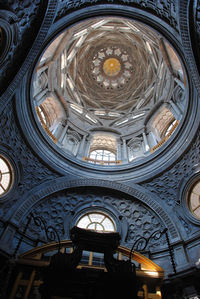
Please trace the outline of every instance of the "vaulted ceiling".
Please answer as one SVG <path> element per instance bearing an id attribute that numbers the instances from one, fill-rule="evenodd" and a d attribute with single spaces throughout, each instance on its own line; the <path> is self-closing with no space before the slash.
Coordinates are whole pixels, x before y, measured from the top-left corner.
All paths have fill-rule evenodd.
<path id="1" fill-rule="evenodd" d="M 91 19 L 77 24 L 62 32 L 45 50 L 38 64 L 34 84 L 35 102 L 38 107 L 37 93 L 42 89 L 43 107 L 44 112 L 51 109 L 46 109 L 47 103 L 60 102 L 66 113 L 66 121 L 61 115 L 56 118 L 65 125 L 67 121 L 73 129 L 82 135 L 90 134 L 96 130 L 104 132 L 113 132 L 119 136 L 126 139 L 127 145 L 131 138 L 140 138 L 142 151 L 146 151 L 141 143 L 145 143 L 143 134 L 153 133 L 157 141 L 152 140 L 152 135 L 148 137 L 150 144 L 149 149 L 159 142 L 162 135 L 164 136 L 168 128 L 174 120 L 180 121 L 184 110 L 186 95 L 184 81 L 184 72 L 179 59 L 174 50 L 162 36 L 150 27 L 140 22 L 118 17 L 101 17 Z M 165 127 L 164 132 L 158 131 L 157 123 Z M 43 94 L 47 94 L 44 102 Z M 48 88 L 48 94 L 44 91 Z M 59 113 L 55 111 L 54 116 Z M 52 120 L 51 115 L 47 117 Z"/>
<path id="2" fill-rule="evenodd" d="M 117 127 L 132 120 L 136 120 L 144 119 L 151 109 L 161 100 L 167 101 L 172 94 L 174 83 L 173 77 L 182 74 L 182 69 L 179 61 L 176 55 L 170 47 L 165 43 L 160 35 L 142 23 L 131 21 L 127 19 L 113 17 L 93 19 L 74 26 L 66 31 L 54 41 L 44 54 L 42 60 L 47 59 L 48 63 L 57 62 L 52 68 L 52 73 L 61 79 L 52 82 L 53 89 L 61 90 L 62 95 L 68 104 L 68 108 L 83 114 L 90 120 L 99 125 L 104 127 L 105 121 L 107 127 Z"/>

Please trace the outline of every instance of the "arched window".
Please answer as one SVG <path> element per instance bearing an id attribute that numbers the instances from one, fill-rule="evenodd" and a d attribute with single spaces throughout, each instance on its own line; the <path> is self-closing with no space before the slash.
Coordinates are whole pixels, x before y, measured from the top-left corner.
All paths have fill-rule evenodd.
<path id="1" fill-rule="evenodd" d="M 176 120 L 173 114 L 167 107 L 163 106 L 158 111 L 154 116 L 151 125 L 151 129 L 155 136 L 158 141 L 165 137 L 167 131 L 171 124 L 176 121 Z"/>
<path id="2" fill-rule="evenodd" d="M 90 162 L 97 164 L 112 164 L 112 161 L 114 165 L 115 164 L 116 158 L 117 149 L 117 145 L 116 138 L 113 136 L 109 134 L 108 135 L 100 134 L 95 134 L 93 137 L 90 147 L 90 152 L 89 154 Z"/>
<path id="3" fill-rule="evenodd" d="M 50 130 L 52 131 L 56 126 L 59 122 L 66 119 L 66 113 L 62 105 L 56 97 L 47 97 L 42 103 L 40 106 L 41 110 L 44 112 L 45 116 L 48 121 L 48 125 Z"/>
<path id="4" fill-rule="evenodd" d="M 40 120 L 41 122 L 42 123 L 43 123 L 48 126 L 48 122 L 45 114 L 45 110 L 44 112 L 43 110 L 39 105 L 37 108 L 37 112 Z"/>
<path id="5" fill-rule="evenodd" d="M 177 120 L 174 120 L 169 126 L 166 131 L 165 134 L 165 136 L 169 136 L 168 135 L 173 133 L 174 130 L 177 126 Z"/>
<path id="6" fill-rule="evenodd" d="M 98 163 L 101 164 L 101 161 L 105 163 L 102 164 L 106 164 L 106 162 L 111 162 L 116 160 L 116 155 L 112 152 L 107 150 L 101 149 L 96 149 L 98 150 L 93 150 L 95 151 L 90 152 L 90 156 L 89 156 L 92 160 L 96 160 L 95 163 L 98 164 Z"/>
<path id="7" fill-rule="evenodd" d="M 188 205 L 189 209 L 193 216 L 194 216 L 199 219 L 200 219 L 200 180 L 198 180 L 192 187 L 190 190 L 188 198 Z"/>
<path id="8" fill-rule="evenodd" d="M 76 225 L 81 228 L 93 230 L 98 231 L 108 232 L 112 232 L 116 231 L 116 227 L 114 222 L 109 216 L 102 212 L 88 212 L 80 217 Z"/>
<path id="9" fill-rule="evenodd" d="M 0 156 L 0 197 L 4 195 L 4 194 L 8 192 L 12 185 L 13 179 L 13 170 L 10 164 L 7 160 L 6 158 L 1 155 Z"/>

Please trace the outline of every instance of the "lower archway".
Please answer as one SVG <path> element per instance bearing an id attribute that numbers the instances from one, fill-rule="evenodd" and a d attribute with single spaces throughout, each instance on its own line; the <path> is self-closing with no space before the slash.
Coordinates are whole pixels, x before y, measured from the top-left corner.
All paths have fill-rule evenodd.
<path id="1" fill-rule="evenodd" d="M 84 251 L 81 259 L 75 270 L 73 272 L 73 281 L 67 274 L 67 268 L 65 274 L 65 280 L 66 288 L 64 288 L 65 295 L 62 288 L 62 296 L 55 294 L 56 286 L 52 285 L 52 290 L 54 290 L 54 294 L 49 294 L 49 297 L 45 297 L 43 288 L 43 293 L 42 298 L 60 299 L 77 298 L 80 297 L 73 297 L 78 294 L 82 298 L 90 298 L 88 294 L 92 294 L 92 298 L 100 298 L 97 293 L 99 288 L 104 288 L 105 278 L 111 280 L 111 287 L 114 278 L 115 282 L 119 282 L 120 288 L 125 294 L 127 291 L 126 289 L 127 279 L 131 280 L 132 294 L 129 294 L 130 298 L 153 298 L 158 299 L 162 297 L 160 288 L 164 277 L 164 270 L 152 261 L 143 255 L 137 252 L 131 252 L 131 250 L 122 246 L 117 246 L 115 253 L 115 261 L 120 262 L 124 261 L 125 263 L 130 260 L 131 263 L 135 268 L 136 277 L 130 273 L 124 272 L 123 275 L 126 276 L 126 282 L 125 283 L 122 274 L 123 273 L 116 272 L 114 273 L 107 271 L 106 267 L 99 253 Z M 9 299 L 14 299 L 17 292 L 23 293 L 23 298 L 28 298 L 33 294 L 39 294 L 39 289 L 41 290 L 44 283 L 41 273 L 45 273 L 51 264 L 51 260 L 57 255 L 61 257 L 65 255 L 69 256 L 73 254 L 73 242 L 70 240 L 64 240 L 59 243 L 57 242 L 48 243 L 28 251 L 18 257 L 17 264 L 16 278 L 9 295 Z M 137 295 L 134 297 L 134 286 L 137 287 Z M 59 253 L 55 254 L 58 249 Z M 55 267 L 53 271 L 57 271 Z M 92 242 L 95 241 L 93 237 Z M 107 294 L 103 297 L 106 298 Z M 94 285 L 96 289 L 94 291 Z"/>

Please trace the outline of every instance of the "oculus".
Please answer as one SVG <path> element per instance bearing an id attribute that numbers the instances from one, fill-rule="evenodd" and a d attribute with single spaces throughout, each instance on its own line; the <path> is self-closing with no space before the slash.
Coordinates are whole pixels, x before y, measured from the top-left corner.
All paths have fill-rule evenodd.
<path id="1" fill-rule="evenodd" d="M 10 164 L 6 158 L 4 156 L 0 155 L 0 197 L 4 196 L 10 189 L 12 185 L 13 179 L 13 170 Z"/>
<path id="2" fill-rule="evenodd" d="M 118 75 L 118 73 L 119 73 L 121 69 L 121 65 L 118 59 L 114 58 L 108 58 L 108 60 L 107 58 L 103 64 L 103 68 L 104 72 L 107 76 L 111 76 L 112 77 Z"/>
<path id="3" fill-rule="evenodd" d="M 194 217 L 200 220 L 200 180 L 199 180 L 194 184 L 193 184 L 190 190 L 188 197 L 188 206 L 190 211 Z"/>

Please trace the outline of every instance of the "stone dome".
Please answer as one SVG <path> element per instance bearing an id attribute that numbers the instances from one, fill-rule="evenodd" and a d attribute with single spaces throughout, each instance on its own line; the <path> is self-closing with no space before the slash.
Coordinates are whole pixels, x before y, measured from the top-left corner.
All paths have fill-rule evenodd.
<path id="1" fill-rule="evenodd" d="M 137 21 L 116 17 L 100 17 L 81 22 L 62 32 L 45 50 L 37 66 L 37 70 L 34 75 L 33 86 L 33 99 L 40 122 L 48 135 L 64 152 L 74 156 L 80 160 L 103 165 L 119 165 L 142 159 L 158 149 L 166 142 L 178 126 L 184 114 L 187 100 L 186 83 L 183 67 L 175 51 L 163 37 L 151 28 Z M 102 145 L 94 147 L 94 140 L 102 138 Z M 109 144 L 114 137 L 113 149 Z M 115 155 L 108 155 L 104 151 L 108 151 Z M 105 137 L 109 143 L 105 144 Z M 99 151 L 93 156 L 95 150 Z"/>

